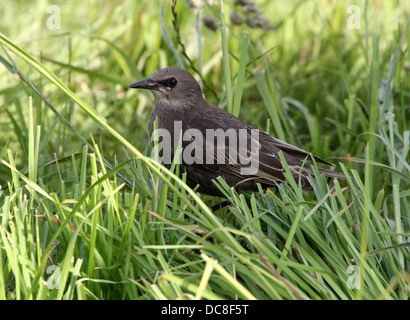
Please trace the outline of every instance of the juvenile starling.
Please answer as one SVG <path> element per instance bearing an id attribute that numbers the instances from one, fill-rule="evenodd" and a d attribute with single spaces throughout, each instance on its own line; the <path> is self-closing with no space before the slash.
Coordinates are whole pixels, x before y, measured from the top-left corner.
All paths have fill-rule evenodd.
<path id="1" fill-rule="evenodd" d="M 170 155 L 166 164 L 168 168 L 178 146 L 180 128 L 183 134 L 182 145 L 183 151 L 190 149 L 189 153 L 182 154 L 179 171 L 187 173 L 187 184 L 192 188 L 198 187 L 196 191 L 205 194 L 223 197 L 222 193 L 213 181 L 221 176 L 229 186 L 237 190 L 250 191 L 255 190 L 257 182 L 265 188 L 285 182 L 284 168 L 279 156 L 281 151 L 296 182 L 300 183 L 303 189 L 313 189 L 307 178 L 313 174 L 311 165 L 303 160 L 314 158 L 316 162 L 331 165 L 326 161 L 303 150 L 273 137 L 218 107 L 206 102 L 202 95 L 201 88 L 193 76 L 188 72 L 182 69 L 173 67 L 159 70 L 149 78 L 131 85 L 130 88 L 139 88 L 151 90 L 157 102 L 149 118 L 149 130 L 152 138 L 154 129 L 154 121 L 158 118 L 158 129 L 169 133 L 167 145 Z M 329 177 L 346 178 L 343 174 L 325 169 L 319 168 L 319 172 Z M 214 134 L 209 140 L 208 133 Z M 217 139 L 222 133 L 222 139 Z M 186 131 L 192 134 L 185 135 Z M 167 159 L 163 154 L 162 159 Z"/>

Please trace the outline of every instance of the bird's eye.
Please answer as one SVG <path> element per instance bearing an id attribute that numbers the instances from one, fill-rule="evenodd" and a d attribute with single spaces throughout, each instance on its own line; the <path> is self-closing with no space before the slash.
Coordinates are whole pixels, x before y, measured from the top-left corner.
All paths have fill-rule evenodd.
<path id="1" fill-rule="evenodd" d="M 175 87 L 177 83 L 178 82 L 176 78 L 170 78 L 168 81 L 167 86 L 171 88 Z"/>

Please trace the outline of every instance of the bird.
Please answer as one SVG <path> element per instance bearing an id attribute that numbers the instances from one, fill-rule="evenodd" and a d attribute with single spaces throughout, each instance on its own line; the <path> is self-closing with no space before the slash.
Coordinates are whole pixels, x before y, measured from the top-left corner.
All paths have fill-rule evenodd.
<path id="1" fill-rule="evenodd" d="M 148 78 L 130 85 L 129 88 L 144 89 L 151 91 L 155 99 L 155 105 L 149 117 L 148 128 L 152 139 L 155 129 L 170 133 L 162 137 L 171 140 L 163 142 L 165 146 L 163 152 L 169 152 L 168 161 L 165 165 L 168 169 L 171 165 L 170 159 L 175 156 L 178 145 L 172 142 L 178 141 L 182 134 L 182 151 L 189 150 L 182 158 L 180 162 L 180 174 L 186 173 L 186 182 L 188 186 L 202 194 L 227 198 L 215 182 L 221 176 L 228 186 L 238 191 L 256 191 L 258 182 L 264 189 L 271 187 L 276 187 L 281 183 L 286 182 L 284 165 L 279 154 L 281 152 L 293 177 L 300 185 L 303 190 L 311 190 L 312 186 L 307 177 L 314 175 L 312 161 L 331 166 L 332 164 L 304 150 L 280 140 L 257 128 L 247 123 L 230 113 L 206 101 L 203 96 L 201 88 L 195 78 L 186 70 L 175 67 L 168 67 L 157 71 Z M 344 179 L 345 177 L 342 173 L 318 167 L 318 172 L 328 177 Z M 237 139 L 229 145 L 231 136 L 225 133 L 229 131 L 232 134 L 244 139 Z M 216 145 L 218 137 L 215 132 L 224 134 L 219 141 L 223 146 Z M 206 137 L 209 132 L 214 133 L 214 139 L 205 137 L 198 137 L 198 133 Z M 257 159 L 256 166 L 252 166 L 252 159 Z M 235 148 L 240 149 L 231 155 L 230 151 Z M 187 132 L 196 133 L 185 136 Z M 163 156 L 162 161 L 167 157 Z"/>

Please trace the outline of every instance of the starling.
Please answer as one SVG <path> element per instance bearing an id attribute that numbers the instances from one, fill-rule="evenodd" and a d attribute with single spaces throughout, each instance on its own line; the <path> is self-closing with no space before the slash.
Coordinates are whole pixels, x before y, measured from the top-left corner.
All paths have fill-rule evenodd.
<path id="1" fill-rule="evenodd" d="M 223 178 L 229 186 L 237 190 L 250 191 L 255 190 L 258 182 L 264 188 L 275 186 L 285 181 L 285 170 L 279 155 L 281 151 L 296 182 L 300 183 L 301 187 L 306 190 L 313 189 L 307 177 L 313 174 L 312 165 L 305 161 L 314 159 L 317 163 L 333 165 L 301 149 L 273 137 L 218 107 L 207 102 L 203 97 L 200 86 L 190 73 L 180 68 L 171 67 L 162 69 L 154 73 L 151 77 L 131 85 L 130 88 L 148 89 L 153 93 L 156 103 L 149 120 L 149 130 L 152 140 L 154 129 L 154 123 L 157 118 L 157 129 L 164 133 L 169 132 L 168 136 L 164 135 L 162 142 L 166 138 L 171 139 L 165 142 L 162 157 L 164 164 L 169 168 L 178 146 L 177 142 L 182 140 L 182 149 L 180 167 L 180 172 L 186 172 L 187 184 L 201 193 L 216 196 L 225 197 L 214 182 L 219 176 Z M 319 167 L 318 171 L 328 177 L 345 178 L 343 174 Z M 169 150 L 168 158 L 164 155 Z"/>

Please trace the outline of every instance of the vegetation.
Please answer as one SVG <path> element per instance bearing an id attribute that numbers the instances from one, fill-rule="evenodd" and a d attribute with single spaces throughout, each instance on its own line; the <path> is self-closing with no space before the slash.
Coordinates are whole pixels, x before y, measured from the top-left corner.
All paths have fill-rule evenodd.
<path id="1" fill-rule="evenodd" d="M 408 299 L 410 286 L 409 232 L 410 59 L 408 54 L 410 10 L 408 1 L 356 1 L 356 8 L 343 1 L 234 1 L 91 1 L 58 1 L 50 8 L 45 1 L 4 1 L 0 33 L 0 299 Z M 151 159 L 147 124 L 153 101 L 150 93 L 127 90 L 127 86 L 166 66 L 181 66 L 192 72 L 201 83 L 206 99 L 281 139 L 310 151 L 337 164 L 337 170 L 346 174 L 347 180 L 327 180 L 322 176 L 311 177 L 315 190 L 304 193 L 293 179 L 277 188 L 250 194 L 239 194 L 218 181 L 232 204 L 213 213 L 209 208 L 223 200 L 197 194 L 178 177 L 176 166 L 171 172 Z"/>

